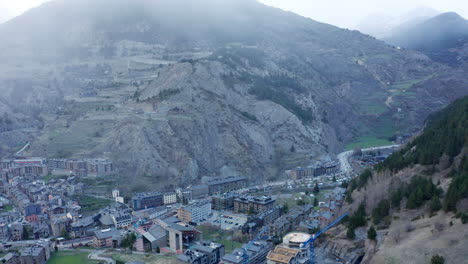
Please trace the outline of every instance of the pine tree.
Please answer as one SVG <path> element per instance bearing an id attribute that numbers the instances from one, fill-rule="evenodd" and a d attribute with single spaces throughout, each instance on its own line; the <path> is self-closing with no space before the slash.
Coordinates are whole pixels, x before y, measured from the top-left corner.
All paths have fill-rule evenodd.
<path id="1" fill-rule="evenodd" d="M 368 239 L 372 240 L 376 240 L 377 234 L 375 228 L 372 226 L 371 226 L 368 231 L 367 234 Z"/>
<path id="2" fill-rule="evenodd" d="M 431 207 L 431 212 L 435 212 L 439 211 L 442 207 L 442 205 L 440 199 L 436 196 L 434 196 L 431 200 L 430 209 Z"/>
<path id="3" fill-rule="evenodd" d="M 313 189 L 313 193 L 316 194 L 318 194 L 320 191 L 318 184 L 319 183 L 316 183 Z"/>
<path id="4" fill-rule="evenodd" d="M 349 226 L 346 234 L 347 238 L 352 239 L 356 238 L 355 237 L 355 233 L 354 228 L 350 227 Z"/>
<path id="5" fill-rule="evenodd" d="M 313 206 L 316 207 L 319 205 L 318 199 L 315 197 L 314 199 Z"/>
<path id="6" fill-rule="evenodd" d="M 22 239 L 23 240 L 28 240 L 30 235 L 29 236 L 29 231 L 27 227 L 25 226 L 23 226 Z"/>

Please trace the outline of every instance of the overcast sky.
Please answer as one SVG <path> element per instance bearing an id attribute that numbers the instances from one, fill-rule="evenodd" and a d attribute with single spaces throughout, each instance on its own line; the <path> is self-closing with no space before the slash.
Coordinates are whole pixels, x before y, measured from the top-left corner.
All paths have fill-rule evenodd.
<path id="1" fill-rule="evenodd" d="M 313 19 L 342 27 L 350 28 L 354 28 L 361 19 L 369 15 L 375 14 L 390 13 L 390 14 L 403 13 L 419 6 L 426 6 L 443 12 L 450 11 L 454 11 L 468 19 L 468 0 L 258 0 L 266 4 L 288 10 Z M 0 0 L 0 23 L 10 18 L 18 15 L 29 9 L 49 0 Z"/>

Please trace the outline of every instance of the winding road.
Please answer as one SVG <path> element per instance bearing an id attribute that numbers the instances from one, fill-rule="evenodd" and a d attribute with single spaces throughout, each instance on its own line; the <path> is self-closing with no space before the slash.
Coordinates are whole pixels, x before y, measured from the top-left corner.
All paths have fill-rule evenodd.
<path id="1" fill-rule="evenodd" d="M 341 153 L 337 155 L 338 160 L 339 159 L 341 171 L 344 173 L 347 173 L 352 171 L 352 168 L 349 162 L 349 159 L 353 153 L 353 152 L 351 149 L 350 151 L 346 151 Z M 390 145 L 378 147 L 374 147 L 362 149 L 362 151 L 370 151 L 386 149 L 392 148 L 396 148 L 400 146 L 401 145 L 394 144 L 396 145 Z"/>

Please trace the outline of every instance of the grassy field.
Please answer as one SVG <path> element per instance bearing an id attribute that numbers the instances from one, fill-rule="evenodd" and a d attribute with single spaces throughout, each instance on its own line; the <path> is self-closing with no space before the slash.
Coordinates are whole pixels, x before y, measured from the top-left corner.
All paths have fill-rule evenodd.
<path id="1" fill-rule="evenodd" d="M 231 253 L 234 249 L 243 247 L 242 246 L 242 243 L 237 242 L 232 240 L 227 240 L 222 239 L 218 240 L 215 240 L 215 242 L 221 244 L 225 246 L 225 253 Z"/>
<path id="2" fill-rule="evenodd" d="M 357 148 L 365 148 L 383 146 L 390 145 L 393 143 L 392 142 L 386 139 L 381 139 L 373 137 L 362 137 L 355 142 L 348 144 L 346 147 L 347 150 L 351 150 Z"/>
<path id="3" fill-rule="evenodd" d="M 203 233 L 203 238 L 206 240 L 217 240 L 224 239 L 229 236 L 232 236 L 232 232 L 230 231 L 223 230 L 215 226 L 207 225 L 200 225 L 196 227 L 196 228 Z"/>
<path id="4" fill-rule="evenodd" d="M 112 201 L 112 200 L 94 197 L 92 196 L 85 196 L 87 195 L 79 197 L 78 201 L 80 206 L 81 206 L 83 211 L 95 211 L 105 207 L 109 205 Z"/>
<path id="5" fill-rule="evenodd" d="M 87 257 L 89 253 L 87 252 L 65 251 L 58 251 L 60 252 L 55 252 L 47 263 L 50 264 L 95 264 L 100 263 L 97 261 L 88 259 Z"/>
<path id="6" fill-rule="evenodd" d="M 173 256 L 163 256 L 151 254 L 134 254 L 116 253 L 112 253 L 111 258 L 115 260 L 119 263 L 119 262 L 124 263 L 134 261 L 138 261 L 142 262 L 146 264 L 174 264 L 178 263 L 177 259 Z"/>
<path id="7" fill-rule="evenodd" d="M 53 179 L 57 179 L 55 180 L 62 179 L 67 179 L 68 177 L 68 175 L 56 175 L 49 173 L 48 175 L 44 176 L 43 180 L 47 183 Z"/>
<path id="8" fill-rule="evenodd" d="M 239 248 L 242 247 L 242 243 L 234 241 L 228 238 L 232 238 L 233 232 L 231 231 L 223 230 L 217 227 L 208 225 L 200 225 L 196 227 L 196 228 L 202 232 L 203 232 L 203 238 L 206 240 L 210 240 L 224 245 L 226 253 L 231 253 L 235 248 Z"/>
<path id="9" fill-rule="evenodd" d="M 6 204 L 8 205 L 4 205 L 3 210 L 3 211 L 8 212 L 8 211 L 12 211 L 14 207 L 10 204 Z"/>

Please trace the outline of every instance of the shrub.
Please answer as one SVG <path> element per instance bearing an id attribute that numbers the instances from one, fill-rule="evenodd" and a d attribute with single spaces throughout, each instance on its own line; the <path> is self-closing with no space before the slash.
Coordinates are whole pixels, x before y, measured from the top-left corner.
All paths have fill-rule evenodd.
<path id="1" fill-rule="evenodd" d="M 434 255 L 431 259 L 431 264 L 444 264 L 445 262 L 445 261 L 444 257 L 443 257 L 439 255 Z"/>

